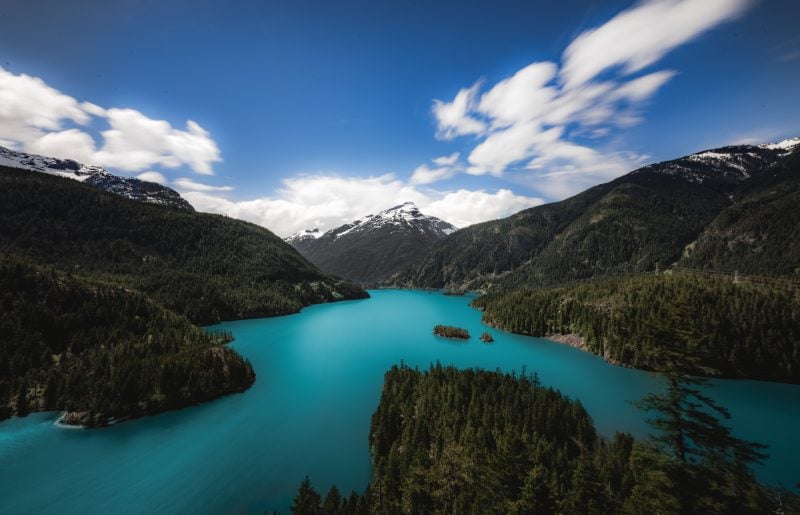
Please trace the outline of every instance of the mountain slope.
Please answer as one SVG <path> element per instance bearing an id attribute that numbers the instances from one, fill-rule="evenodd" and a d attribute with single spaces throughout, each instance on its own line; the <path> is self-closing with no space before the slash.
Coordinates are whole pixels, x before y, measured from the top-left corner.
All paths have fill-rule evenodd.
<path id="1" fill-rule="evenodd" d="M 736 194 L 735 203 L 720 212 L 693 243 L 687 246 L 679 263 L 682 266 L 751 274 L 786 275 L 800 276 L 800 212 L 797 208 L 800 198 L 800 152 L 795 151 L 771 167 L 756 180 L 752 180 Z"/>
<path id="2" fill-rule="evenodd" d="M 780 190 L 782 211 L 796 198 L 796 191 L 787 185 L 800 174 L 795 157 L 800 149 L 800 139 L 770 145 L 726 147 L 644 167 L 608 183 L 594 187 L 566 200 L 525 210 L 510 217 L 465 228 L 438 242 L 428 254 L 387 281 L 398 285 L 423 287 L 486 288 L 499 283 L 502 288 L 513 288 L 517 285 L 547 285 L 600 276 L 651 270 L 657 265 L 665 266 L 680 260 L 689 245 L 698 240 L 694 247 L 698 252 L 710 245 L 710 235 L 702 236 L 720 215 L 753 195 Z M 793 255 L 790 250 L 794 242 L 787 239 L 793 228 L 783 226 L 794 219 L 792 214 L 771 234 L 771 254 L 781 256 Z M 753 259 L 751 272 L 776 273 L 765 264 Z M 760 215 L 754 214 L 759 221 L 768 216 L 764 210 Z M 701 253 L 691 264 L 697 266 Z"/>
<path id="3" fill-rule="evenodd" d="M 186 316 L 195 323 L 212 323 L 222 320 L 269 316 L 292 313 L 309 304 L 347 298 L 361 298 L 367 296 L 363 290 L 321 272 L 270 231 L 256 225 L 222 216 L 200 213 L 137 202 L 104 192 L 82 183 L 50 175 L 0 167 L 0 253 L 19 255 L 38 263 L 76 274 L 106 280 L 144 293 L 165 307 Z"/>
<path id="4" fill-rule="evenodd" d="M 454 226 L 437 218 L 422 214 L 412 202 L 403 204 L 317 235 L 312 231 L 305 231 L 292 236 L 286 239 L 307 258 L 325 272 L 362 284 L 372 284 L 385 278 L 424 255 L 435 243 L 456 230 Z"/>
<path id="5" fill-rule="evenodd" d="M 85 165 L 69 159 L 54 158 L 14 151 L 4 147 L 0 146 L 0 166 L 36 171 L 69 178 L 91 185 L 99 189 L 113 193 L 132 200 L 193 211 L 193 207 L 175 191 L 159 184 L 140 180 L 135 178 L 122 177 L 111 174 L 101 167 Z"/>

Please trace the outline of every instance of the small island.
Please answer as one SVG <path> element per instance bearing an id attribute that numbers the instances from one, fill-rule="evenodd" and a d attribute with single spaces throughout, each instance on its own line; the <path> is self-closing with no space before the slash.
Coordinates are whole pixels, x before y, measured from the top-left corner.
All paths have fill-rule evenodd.
<path id="1" fill-rule="evenodd" d="M 487 332 L 483 332 L 480 337 L 480 340 L 485 343 L 489 343 L 494 342 L 494 339 L 491 334 Z"/>
<path id="2" fill-rule="evenodd" d="M 433 329 L 433 334 L 436 335 L 448 338 L 463 339 L 468 339 L 471 337 L 466 329 L 451 326 L 441 325 L 436 325 Z"/>
<path id="3" fill-rule="evenodd" d="M 463 296 L 465 295 L 465 291 L 460 289 L 444 289 L 442 293 L 447 296 Z"/>

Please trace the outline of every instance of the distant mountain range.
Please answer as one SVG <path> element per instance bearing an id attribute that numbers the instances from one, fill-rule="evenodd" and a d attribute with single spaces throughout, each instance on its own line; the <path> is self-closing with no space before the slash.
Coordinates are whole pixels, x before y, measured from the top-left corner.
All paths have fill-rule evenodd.
<path id="1" fill-rule="evenodd" d="M 696 153 L 682 158 L 646 166 L 605 184 L 597 185 L 569 199 L 528 209 L 504 219 L 477 224 L 460 230 L 436 242 L 427 254 L 391 277 L 386 284 L 413 287 L 484 289 L 495 287 L 508 290 L 523 286 L 553 285 L 577 280 L 644 271 L 675 264 L 697 268 L 771 275 L 800 275 L 800 154 L 800 137 L 771 144 L 730 146 Z"/>
<path id="2" fill-rule="evenodd" d="M 424 215 L 411 201 L 376 214 L 367 216 L 323 233 L 316 229 L 304 230 L 285 239 L 302 254 L 325 272 L 362 284 L 373 284 L 382 280 L 425 255 L 438 241 L 457 230 L 455 226 L 435 217 Z"/>
<path id="3" fill-rule="evenodd" d="M 142 202 L 173 207 L 193 211 L 193 207 L 174 190 L 163 185 L 134 178 L 123 177 L 111 174 L 101 167 L 97 166 L 86 165 L 70 159 L 62 159 L 31 154 L 16 151 L 0 146 L 0 166 L 36 171 L 69 178 L 130 199 Z"/>

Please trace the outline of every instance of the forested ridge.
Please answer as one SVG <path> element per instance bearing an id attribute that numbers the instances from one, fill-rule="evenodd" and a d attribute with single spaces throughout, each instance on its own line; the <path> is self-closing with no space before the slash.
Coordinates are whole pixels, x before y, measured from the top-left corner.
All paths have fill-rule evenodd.
<path id="1" fill-rule="evenodd" d="M 322 273 L 287 244 L 266 229 L 249 223 L 220 216 L 140 203 L 100 191 L 72 180 L 32 172 L 0 167 L 0 253 L 23 256 L 32 261 L 61 270 L 114 282 L 144 293 L 165 307 L 185 316 L 195 323 L 209 324 L 224 320 L 270 316 L 292 313 L 309 304 L 347 298 L 362 298 L 368 296 L 361 288 Z"/>
<path id="2" fill-rule="evenodd" d="M 675 351 L 690 356 L 707 369 L 706 373 L 796 383 L 800 383 L 800 291 L 734 280 L 728 277 L 712 277 L 681 273 L 667 272 L 600 280 L 552 289 L 525 289 L 489 294 L 475 299 L 473 305 L 483 310 L 483 322 L 514 332 L 533 336 L 576 335 L 581 339 L 578 345 L 611 361 L 647 369 L 657 369 L 664 365 L 663 357 Z"/>
<path id="3" fill-rule="evenodd" d="M 392 278 L 400 286 L 458 289 L 469 288 L 488 294 L 474 303 L 485 310 L 484 321 L 510 331 L 537 336 L 551 336 L 599 354 L 608 360 L 647 369 L 658 368 L 663 352 L 676 346 L 700 361 L 708 374 L 800 383 L 800 333 L 797 296 L 779 287 L 782 281 L 796 283 L 800 276 L 800 182 L 800 147 L 740 145 L 718 149 L 644 167 L 560 202 L 538 206 L 505 218 L 462 229 L 438 242 L 425 258 Z M 774 279 L 759 286 L 745 282 L 736 286 L 713 277 L 647 276 L 656 270 L 689 268 L 702 273 L 756 274 Z"/>
<path id="4" fill-rule="evenodd" d="M 397 365 L 387 372 L 379 406 L 373 416 L 369 439 L 373 465 L 371 482 L 362 495 L 354 493 L 345 498 L 334 485 L 324 498 L 314 488 L 308 477 L 302 482 L 291 508 L 296 515 L 315 514 L 419 513 L 500 514 L 691 514 L 698 513 L 721 514 L 792 513 L 800 509 L 795 495 L 757 483 L 750 467 L 765 456 L 761 445 L 736 439 L 718 420 L 729 416 L 723 407 L 715 405 L 697 389 L 698 381 L 679 375 L 670 375 L 664 391 L 650 395 L 639 404 L 641 408 L 662 415 L 652 422 L 659 430 L 658 436 L 644 441 L 619 433 L 608 439 L 599 436 L 582 404 L 540 384 L 536 376 L 458 369 L 436 365 L 424 372 Z M 694 409 L 701 404 L 708 410 L 703 414 Z"/>
<path id="5" fill-rule="evenodd" d="M 308 304 L 369 296 L 361 288 L 324 274 L 271 232 L 252 224 L 221 216 L 135 202 L 72 180 L 35 172 L 0 167 L 0 411 L 3 416 L 47 409 L 67 411 L 70 422 L 99 426 L 111 419 L 133 417 L 188 405 L 249 387 L 256 376 L 248 363 L 223 343 L 219 335 L 209 335 L 196 325 L 226 320 L 294 313 Z"/>
<path id="6" fill-rule="evenodd" d="M 230 340 L 230 335 L 209 333 L 192 324 L 185 318 L 161 307 L 142 294 L 119 286 L 90 281 L 29 264 L 17 258 L 0 258 L 0 412 L 0 418 L 15 414 L 23 416 L 34 410 L 64 410 L 69 422 L 92 426 L 103 425 L 112 419 L 129 418 L 180 407 L 211 399 L 223 394 L 246 389 L 256 377 L 249 363 L 223 344 Z"/>
<path id="7" fill-rule="evenodd" d="M 797 276 L 800 272 L 800 212 L 793 207 L 800 201 L 800 146 L 786 152 L 768 148 L 744 145 L 717 149 L 710 152 L 647 166 L 609 182 L 589 189 L 563 201 L 530 208 L 503 219 L 477 224 L 457 231 L 438 242 L 425 257 L 392 277 L 387 283 L 403 286 L 485 290 L 558 285 L 566 282 L 648 271 L 676 263 L 687 267 L 776 276 Z"/>

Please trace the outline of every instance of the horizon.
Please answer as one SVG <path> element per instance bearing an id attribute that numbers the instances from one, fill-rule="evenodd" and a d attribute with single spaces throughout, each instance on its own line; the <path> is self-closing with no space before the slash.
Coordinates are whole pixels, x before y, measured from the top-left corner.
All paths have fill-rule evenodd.
<path id="1" fill-rule="evenodd" d="M 69 159 L 173 187 L 198 209 L 255 222 L 284 237 L 304 229 L 326 230 L 411 200 L 424 212 L 460 227 L 506 216 L 530 207 L 559 200 L 648 164 L 730 144 L 774 142 L 797 136 L 800 107 L 793 97 L 800 81 L 800 42 L 790 21 L 800 6 L 788 1 L 665 0 L 598 4 L 576 1 L 560 7 L 505 2 L 488 18 L 476 2 L 454 9 L 446 3 L 402 9 L 354 2 L 332 6 L 323 3 L 235 5 L 224 11 L 212 3 L 163 5 L 134 1 L 110 6 L 86 1 L 77 8 L 52 2 L 12 2 L 3 9 L 10 28 L 0 36 L 5 52 L 0 67 L 0 144 L 15 150 Z M 33 44 L 21 35 L 34 15 L 42 36 Z M 93 27 L 65 38 L 57 26 Z"/>

